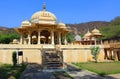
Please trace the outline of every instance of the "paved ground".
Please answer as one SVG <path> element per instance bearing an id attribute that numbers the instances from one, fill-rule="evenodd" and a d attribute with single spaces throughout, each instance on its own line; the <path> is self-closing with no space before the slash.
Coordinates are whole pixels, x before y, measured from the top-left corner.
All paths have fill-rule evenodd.
<path id="1" fill-rule="evenodd" d="M 34 64 L 30 64 L 32 65 L 28 65 L 28 66 L 19 79 L 55 79 L 55 78 L 51 73 L 51 72 L 42 71 L 42 67 L 41 69 L 40 65 Z"/>
<path id="2" fill-rule="evenodd" d="M 109 78 L 113 79 L 111 78 L 116 79 L 120 79 L 120 74 L 114 74 L 106 76 L 107 79 L 111 79 Z"/>
<path id="3" fill-rule="evenodd" d="M 103 77 L 96 74 L 92 72 L 85 70 L 78 69 L 77 67 L 71 64 L 68 64 L 67 68 L 68 66 L 68 71 L 67 72 L 75 79 L 120 79 L 120 74 L 110 75 Z"/>
<path id="4" fill-rule="evenodd" d="M 74 79 L 120 79 L 120 74 L 110 75 L 103 77 L 100 76 L 92 72 L 85 70 L 78 69 L 77 67 L 71 64 L 68 64 L 67 67 L 69 69 L 66 69 L 66 72 L 71 75 Z M 28 65 L 28 66 L 19 79 L 55 79 L 55 77 L 51 74 L 52 70 L 42 70 L 42 67 L 41 69 L 40 65 L 35 64 L 32 64 Z"/>

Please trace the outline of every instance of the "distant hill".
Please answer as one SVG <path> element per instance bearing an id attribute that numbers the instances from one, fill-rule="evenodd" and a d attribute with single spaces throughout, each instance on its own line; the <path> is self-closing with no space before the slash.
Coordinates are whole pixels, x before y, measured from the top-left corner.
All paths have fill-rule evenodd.
<path id="1" fill-rule="evenodd" d="M 104 27 L 105 26 L 109 26 L 110 22 L 102 21 L 93 21 L 91 22 L 82 23 L 76 24 L 67 24 L 68 27 L 72 27 L 71 28 L 74 34 L 77 32 L 79 34 L 83 34 L 87 32 L 89 28 L 90 31 L 96 27 L 97 28 Z"/>
<path id="2" fill-rule="evenodd" d="M 89 30 L 87 29 L 91 30 L 96 27 L 97 28 L 99 28 L 103 26 L 107 26 L 111 23 L 103 21 L 102 21 L 94 21 L 90 22 L 83 23 L 75 24 L 67 24 L 67 26 L 71 27 L 71 28 L 73 32 L 73 33 L 77 31 L 79 34 L 81 33 L 85 33 Z M 16 31 L 12 28 L 9 28 L 1 26 L 0 27 L 0 32 L 7 33 L 12 33 Z"/>
<path id="3" fill-rule="evenodd" d="M 93 21 L 91 22 L 82 23 L 76 24 L 66 24 L 68 28 L 69 27 L 70 27 L 73 33 L 73 34 L 78 33 L 79 34 L 83 34 L 87 32 L 89 28 L 90 31 L 96 27 L 97 28 L 99 28 L 105 26 L 109 26 L 110 22 L 100 21 Z M 0 33 L 16 33 L 16 31 L 12 28 L 11 28 L 0 26 Z"/>
<path id="4" fill-rule="evenodd" d="M 84 35 L 89 29 L 90 33 L 92 29 L 93 30 L 95 28 L 99 29 L 100 31 L 100 32 L 105 36 L 101 38 L 105 40 L 106 39 L 115 39 L 120 40 L 120 16 L 119 16 L 117 17 L 112 20 L 110 21 L 112 22 L 100 21 L 93 21 L 84 23 L 72 24 L 66 24 L 67 27 L 71 27 L 70 28 L 72 31 L 73 32 L 68 34 L 69 38 L 73 38 L 73 34 L 79 34 Z M 0 26 L 0 40 L 1 38 L 0 43 L 4 43 L 4 42 L 5 39 L 7 42 L 5 42 L 6 44 L 7 43 L 11 42 L 14 38 L 19 39 L 20 37 L 20 35 L 12 28 L 11 28 Z M 9 35 L 10 39 L 9 42 L 6 38 L 7 36 L 7 39 Z M 2 39 L 4 38 L 4 40 Z"/>
<path id="5" fill-rule="evenodd" d="M 14 29 L 13 28 L 3 27 L 5 26 L 0 26 L 0 34 L 3 33 L 16 33 Z"/>

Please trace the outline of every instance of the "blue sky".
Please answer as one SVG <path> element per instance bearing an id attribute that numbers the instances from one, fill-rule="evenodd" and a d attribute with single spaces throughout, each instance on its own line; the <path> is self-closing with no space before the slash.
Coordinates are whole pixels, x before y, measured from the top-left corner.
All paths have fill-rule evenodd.
<path id="1" fill-rule="evenodd" d="M 30 20 L 31 16 L 36 12 L 42 10 L 42 6 L 44 2 L 45 2 L 47 6 L 47 10 L 55 14 L 59 22 L 60 21 L 61 21 L 65 23 L 78 23 L 94 21 L 110 21 L 116 17 L 116 16 L 120 16 L 120 0 L 1 0 L 0 3 L 0 26 L 13 27 L 20 27 L 22 21 L 26 19 L 26 18 Z"/>

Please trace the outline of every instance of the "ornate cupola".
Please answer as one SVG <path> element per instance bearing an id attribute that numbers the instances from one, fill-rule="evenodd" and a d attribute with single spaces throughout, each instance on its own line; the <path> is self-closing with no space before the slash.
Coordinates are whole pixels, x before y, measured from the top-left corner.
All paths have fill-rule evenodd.
<path id="1" fill-rule="evenodd" d="M 56 24 L 57 19 L 55 15 L 52 13 L 46 10 L 46 4 L 43 4 L 43 10 L 41 11 L 39 11 L 33 14 L 31 18 L 31 22 L 33 23 L 44 24 Z"/>

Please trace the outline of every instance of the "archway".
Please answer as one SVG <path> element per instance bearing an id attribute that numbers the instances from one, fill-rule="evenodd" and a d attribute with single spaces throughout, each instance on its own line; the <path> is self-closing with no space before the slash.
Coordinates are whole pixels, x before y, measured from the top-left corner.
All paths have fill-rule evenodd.
<path id="1" fill-rule="evenodd" d="M 50 32 L 47 30 L 42 30 L 40 34 L 41 34 L 41 44 L 50 44 L 51 43 L 51 39 Z"/>
<path id="2" fill-rule="evenodd" d="M 37 31 L 33 31 L 31 35 L 32 40 L 32 44 L 37 44 L 38 40 L 38 32 Z"/>

